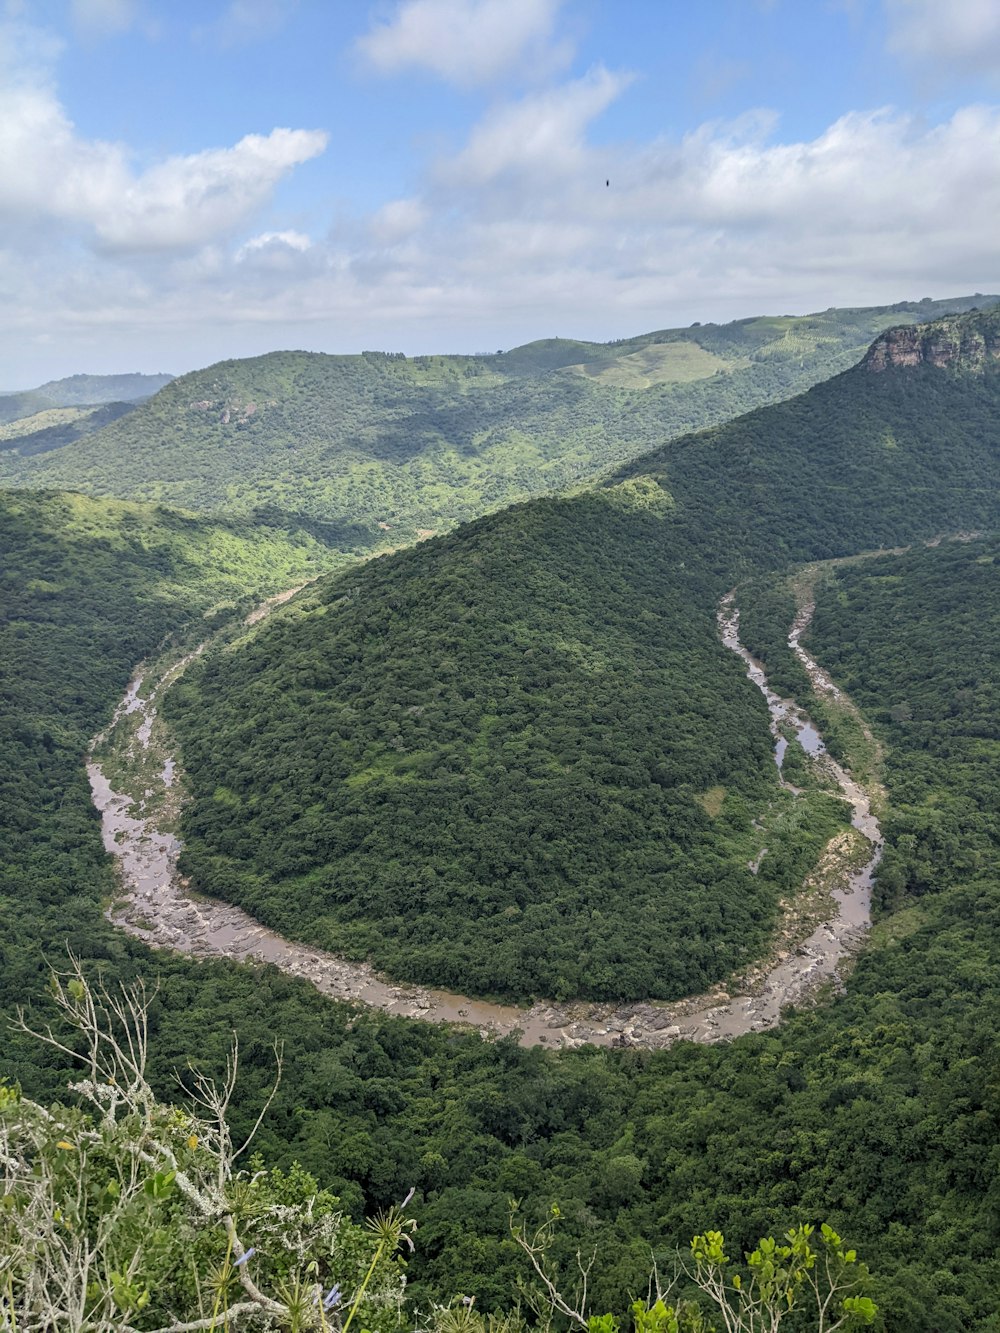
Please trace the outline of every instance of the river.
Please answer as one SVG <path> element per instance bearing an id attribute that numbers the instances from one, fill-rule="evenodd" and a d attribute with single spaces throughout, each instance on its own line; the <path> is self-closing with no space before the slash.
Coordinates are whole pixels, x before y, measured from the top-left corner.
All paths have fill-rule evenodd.
<path id="1" fill-rule="evenodd" d="M 156 948 L 167 948 L 198 958 L 227 958 L 251 964 L 270 963 L 334 998 L 425 1021 L 465 1024 L 492 1038 L 517 1033 L 521 1045 L 563 1048 L 588 1044 L 657 1048 L 681 1040 L 713 1042 L 776 1026 L 786 1005 L 807 1000 L 821 984 L 834 978 L 844 958 L 858 947 L 870 923 L 871 883 L 882 849 L 881 833 L 867 792 L 826 753 L 821 736 L 801 707 L 771 691 L 763 668 L 741 644 L 735 595 L 731 592 L 720 604 L 718 619 L 721 641 L 747 663 L 747 674 L 767 700 L 779 772 L 788 742 L 782 732 L 790 723 L 805 751 L 821 758 L 852 807 L 852 822 L 871 846 L 871 856 L 861 868 L 841 874 L 823 921 L 806 937 L 776 951 L 771 965 L 747 994 L 729 994 L 721 988 L 668 1005 L 659 1002 L 615 1004 L 537 1002 L 529 1008 L 494 1004 L 440 990 L 389 982 L 371 967 L 280 937 L 237 907 L 195 894 L 177 871 L 180 840 L 166 828 L 176 818 L 180 793 L 174 758 L 164 747 L 168 744 L 156 701 L 205 645 L 172 663 L 146 691 L 141 668 L 136 671 L 106 733 L 95 738 L 87 766 L 94 803 L 101 815 L 104 847 L 119 860 L 121 895 L 107 912 L 112 923 Z M 116 743 L 116 760 L 143 770 L 139 797 L 114 790 L 94 750 L 116 729 L 125 736 Z M 788 640 L 819 690 L 837 690 L 799 644 L 813 609 L 808 605 L 797 616 Z M 755 873 L 766 847 L 749 867 Z"/>

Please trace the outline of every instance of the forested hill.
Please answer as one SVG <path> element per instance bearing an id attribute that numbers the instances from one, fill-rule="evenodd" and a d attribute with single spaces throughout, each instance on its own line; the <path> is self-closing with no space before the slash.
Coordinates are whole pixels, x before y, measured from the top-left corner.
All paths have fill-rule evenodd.
<path id="1" fill-rule="evenodd" d="M 130 412 L 138 401 L 150 397 L 172 379 L 169 375 L 146 375 L 137 373 L 118 375 L 74 375 L 64 379 L 48 382 L 32 390 L 0 394 L 0 452 L 26 456 L 64 447 L 72 442 L 98 430 Z"/>
<path id="2" fill-rule="evenodd" d="M 659 496 L 673 504 L 667 523 L 678 540 L 695 541 L 700 558 L 725 569 L 777 568 L 791 561 L 822 559 L 963 527 L 991 529 L 997 525 L 1000 439 L 1000 361 L 993 355 L 961 357 L 944 365 L 925 357 L 887 364 L 881 373 L 873 373 L 873 361 L 883 347 L 900 345 L 899 335 L 890 332 L 878 340 L 863 363 L 793 399 L 683 439 L 628 466 L 610 480 L 611 488 Z M 1000 322 L 994 313 L 975 312 L 948 322 L 949 335 L 972 346 L 986 345 Z M 942 331 L 930 325 L 929 346 Z"/>
<path id="3" fill-rule="evenodd" d="M 355 553 L 394 546 L 423 533 L 440 531 L 512 501 L 573 488 L 688 431 L 719 423 L 757 406 L 787 397 L 855 363 L 876 334 L 889 326 L 997 299 L 971 298 L 770 318 L 655 332 L 608 345 L 552 339 L 494 355 L 406 357 L 380 353 L 338 357 L 289 351 L 217 365 L 177 379 L 135 412 L 76 443 L 47 439 L 45 456 L 0 456 L 0 481 L 16 486 L 54 486 L 183 506 L 192 510 L 257 515 L 274 522 L 310 523 L 326 542 Z"/>
<path id="4" fill-rule="evenodd" d="M 480 992 L 598 996 L 675 995 L 718 978 L 759 945 L 773 921 L 776 896 L 791 886 L 828 831 L 829 811 L 813 810 L 801 826 L 776 829 L 759 876 L 747 873 L 753 822 L 778 796 L 760 698 L 716 639 L 716 598 L 744 573 L 928 537 L 949 528 L 996 528 L 1000 514 L 1000 372 L 989 362 L 970 372 L 919 365 L 875 375 L 858 368 L 798 398 L 680 441 L 597 491 L 518 506 L 438 540 L 328 581 L 300 609 L 234 656 L 215 656 L 168 696 L 196 797 L 185 827 L 188 868 L 202 888 L 236 900 L 270 924 L 330 947 L 370 956 L 402 976 Z"/>
<path id="5" fill-rule="evenodd" d="M 49 381 L 33 389 L 21 391 L 0 393 L 0 422 L 6 423 L 29 416 L 46 409 L 99 406 L 113 402 L 131 402 L 150 397 L 170 382 L 172 376 L 163 374 L 151 375 L 132 373 L 115 375 L 100 375 L 78 374 L 58 380 Z"/>

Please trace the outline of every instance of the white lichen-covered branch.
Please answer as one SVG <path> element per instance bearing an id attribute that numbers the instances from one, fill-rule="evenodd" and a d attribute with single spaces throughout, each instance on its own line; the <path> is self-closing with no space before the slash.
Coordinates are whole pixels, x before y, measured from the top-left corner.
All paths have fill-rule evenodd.
<path id="1" fill-rule="evenodd" d="M 82 1067 L 84 1077 L 70 1086 L 77 1104 L 48 1110 L 0 1084 L 0 1330 L 21 1333 L 53 1329 L 94 1333 L 184 1333 L 188 1330 L 242 1326 L 336 1330 L 362 1308 L 365 1328 L 388 1331 L 401 1320 L 403 1278 L 394 1256 L 410 1225 L 398 1208 L 364 1231 L 344 1217 L 337 1201 L 303 1171 L 238 1170 L 281 1080 L 280 1049 L 273 1087 L 247 1140 L 235 1149 L 227 1117 L 238 1075 L 239 1053 L 235 1039 L 221 1081 L 190 1068 L 186 1082 L 190 1109 L 163 1103 L 147 1079 L 149 990 L 141 983 L 115 990 L 89 983 L 74 959 L 65 975 L 52 975 L 52 994 L 62 1022 L 33 1029 L 23 1012 L 15 1025 Z"/>

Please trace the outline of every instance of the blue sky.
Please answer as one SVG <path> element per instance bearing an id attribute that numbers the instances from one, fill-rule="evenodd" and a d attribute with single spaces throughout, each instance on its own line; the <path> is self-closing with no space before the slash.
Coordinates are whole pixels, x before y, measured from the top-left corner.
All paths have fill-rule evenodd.
<path id="1" fill-rule="evenodd" d="M 492 0 L 0 0 L 0 285 L 4 389 L 78 371 L 182 370 L 279 348 L 481 351 L 553 335 L 606 339 L 677 324 L 1000 289 L 1000 2 L 991 0 Z"/>

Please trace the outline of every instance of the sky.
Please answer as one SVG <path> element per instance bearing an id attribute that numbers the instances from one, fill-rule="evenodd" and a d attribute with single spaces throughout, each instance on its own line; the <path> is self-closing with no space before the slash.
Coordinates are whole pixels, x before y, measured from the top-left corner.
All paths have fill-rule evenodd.
<path id="1" fill-rule="evenodd" d="M 322 351 L 483 352 L 555 335 L 604 341 L 667 326 L 1000 290 L 1000 0 L 0 0 L 0 389 L 20 389 L 71 373 L 174 372 L 288 347 Z"/>

